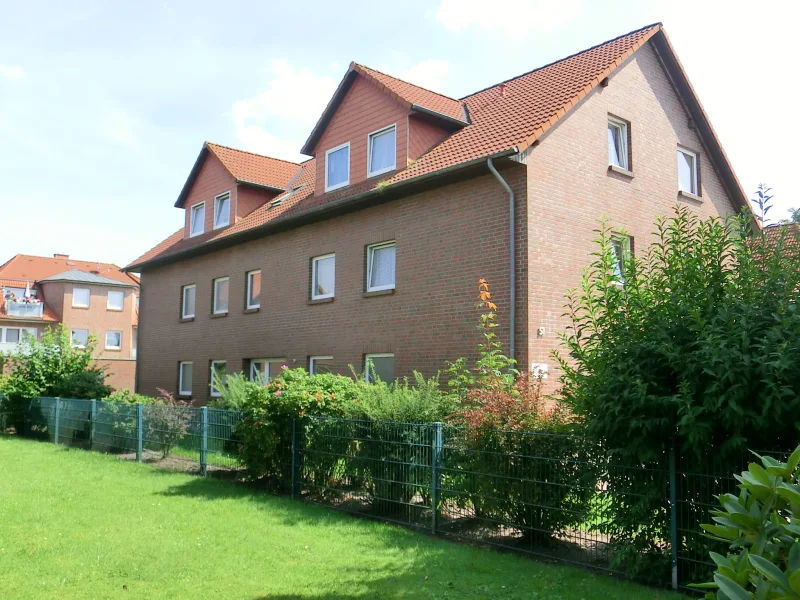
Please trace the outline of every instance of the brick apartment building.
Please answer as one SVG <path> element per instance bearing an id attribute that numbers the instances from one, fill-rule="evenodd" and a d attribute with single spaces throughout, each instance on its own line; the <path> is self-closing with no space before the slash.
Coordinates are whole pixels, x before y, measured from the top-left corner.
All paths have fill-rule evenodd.
<path id="1" fill-rule="evenodd" d="M 84 346 L 91 335 L 97 342 L 95 362 L 107 371 L 107 383 L 116 389 L 133 389 L 135 381 L 139 283 L 138 277 L 123 272 L 117 265 L 75 260 L 64 254 L 56 254 L 53 258 L 22 255 L 16 255 L 0 267 L 0 353 L 13 352 L 27 334 L 39 339 L 46 328 L 62 323 L 69 328 L 74 346 Z"/>
<path id="2" fill-rule="evenodd" d="M 552 352 L 565 328 L 564 291 L 576 285 L 593 249 L 593 230 L 603 214 L 620 230 L 619 251 L 648 243 L 655 219 L 683 203 L 704 216 L 731 214 L 746 205 L 746 197 L 661 25 L 654 24 L 460 99 L 446 97 L 352 63 L 301 151 L 311 159 L 297 165 L 206 142 L 175 205 L 185 212 L 185 226 L 125 268 L 142 275 L 137 390 L 151 395 L 160 386 L 201 402 L 209 398 L 211 370 L 270 375 L 283 364 L 348 373 L 350 364 L 360 371 L 369 358 L 384 378 L 408 375 L 415 369 L 431 375 L 458 356 L 473 356 L 477 342 L 475 299 L 479 277 L 488 279 L 499 308 L 499 336 L 524 370 L 546 364 L 553 379 Z"/>

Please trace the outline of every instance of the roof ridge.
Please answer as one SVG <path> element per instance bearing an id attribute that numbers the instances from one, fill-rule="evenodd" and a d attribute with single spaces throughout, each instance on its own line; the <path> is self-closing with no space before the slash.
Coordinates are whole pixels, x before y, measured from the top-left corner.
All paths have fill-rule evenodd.
<path id="1" fill-rule="evenodd" d="M 521 78 L 570 59 L 636 33 L 644 31 L 655 27 L 659 27 L 663 28 L 663 22 L 655 22 L 599 43 L 562 58 L 540 66 L 523 73 L 486 87 L 469 94 L 457 100 L 462 102 L 481 93 Z"/>
<path id="2" fill-rule="evenodd" d="M 299 166 L 303 163 L 298 163 L 291 161 L 261 154 L 232 147 L 208 141 L 205 143 L 210 146 L 214 146 L 259 157 L 286 163 L 296 166 Z"/>
<path id="3" fill-rule="evenodd" d="M 364 68 L 390 78 L 415 87 L 448 100 L 455 102 L 461 102 L 461 99 L 454 98 L 435 91 L 390 74 L 378 70 L 360 63 L 355 63 L 358 67 Z"/>
<path id="4" fill-rule="evenodd" d="M 77 259 L 70 256 L 68 257 L 42 256 L 38 255 L 18 254 L 11 258 L 23 257 L 40 259 L 51 260 L 64 260 L 98 264 L 112 266 L 121 269 L 117 264 L 108 262 L 92 260 Z M 10 261 L 0 266 L 0 268 L 4 267 L 11 262 Z"/>

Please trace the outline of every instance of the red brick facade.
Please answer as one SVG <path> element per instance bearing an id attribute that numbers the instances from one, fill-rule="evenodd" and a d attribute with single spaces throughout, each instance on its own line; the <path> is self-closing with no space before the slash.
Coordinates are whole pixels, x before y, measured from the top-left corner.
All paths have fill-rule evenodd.
<path id="1" fill-rule="evenodd" d="M 137 385 L 140 392 L 153 395 L 159 386 L 177 392 L 179 362 L 193 362 L 192 398 L 203 403 L 209 396 L 210 361 L 225 360 L 228 373 L 247 369 L 249 359 L 278 359 L 290 366 L 308 366 L 309 356 L 332 356 L 336 371 L 362 370 L 366 353 L 394 352 L 396 376 L 409 376 L 414 369 L 431 376 L 459 356 L 474 357 L 477 342 L 476 280 L 486 277 L 498 306 L 499 336 L 509 350 L 509 196 L 486 165 L 486 157 L 501 148 L 509 128 L 490 129 L 496 104 L 507 120 L 511 104 L 525 106 L 528 96 L 524 77 L 547 79 L 535 71 L 518 80 L 467 98 L 475 124 L 450 134 L 369 80 L 355 77 L 315 140 L 316 185 L 310 196 L 285 213 L 254 209 L 261 219 L 245 239 L 214 237 L 206 251 L 168 239 L 160 246 L 185 255 L 163 258 L 168 251 L 154 248 L 135 264 L 144 264 Z M 728 215 L 744 202 L 731 194 L 733 175 L 712 135 L 701 138 L 687 111 L 686 96 L 679 95 L 652 41 L 627 48 L 610 75 L 582 90 L 575 102 L 558 111 L 534 145 L 506 152 L 494 161 L 516 194 L 517 307 L 516 340 L 518 366 L 525 371 L 534 363 L 548 364 L 550 388 L 558 375 L 551 355 L 567 325 L 563 316 L 566 290 L 578 286 L 582 270 L 592 258 L 594 231 L 602 215 L 633 236 L 636 249 L 647 245 L 657 217 L 669 214 L 676 203 L 686 203 L 703 215 Z M 439 160 L 441 147 L 472 136 L 487 150 L 475 160 L 463 145 L 469 168 L 437 174 L 406 193 L 377 194 L 366 184 L 367 134 L 391 124 L 397 124 L 397 171 L 386 183 L 401 180 L 425 161 Z M 396 290 L 381 294 L 366 294 L 366 246 L 390 240 L 396 241 Z M 607 131 L 609 115 L 630 122 L 631 174 L 609 171 Z M 311 258 L 332 252 L 336 255 L 335 299 L 318 303 L 310 301 Z M 232 178 L 215 160 L 207 160 L 187 197 L 186 207 L 230 189 Z M 325 193 L 325 150 L 350 142 L 350 187 L 333 195 Z M 677 149 L 679 145 L 699 154 L 700 199 L 678 194 Z M 229 312 L 224 316 L 212 315 L 212 280 L 219 277 L 230 277 Z M 261 308 L 256 312 L 245 310 L 246 272 L 258 269 L 262 272 Z M 180 319 L 181 286 L 196 284 L 196 317 L 185 322 Z M 319 207 L 332 195 L 330 212 L 281 227 L 281 215 Z M 347 194 L 372 193 L 358 208 L 342 209 L 335 203 Z M 567 60 L 551 68 L 569 74 Z M 442 170 L 453 167 L 442 158 Z"/>

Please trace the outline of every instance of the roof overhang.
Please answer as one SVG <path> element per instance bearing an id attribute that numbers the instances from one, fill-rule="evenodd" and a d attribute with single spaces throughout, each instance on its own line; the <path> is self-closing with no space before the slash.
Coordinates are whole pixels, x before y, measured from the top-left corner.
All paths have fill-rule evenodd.
<path id="1" fill-rule="evenodd" d="M 193 185 L 201 170 L 210 151 L 209 150 L 206 143 L 204 143 L 202 148 L 182 189 L 174 205 L 176 208 L 183 208 Z"/>
<path id="2" fill-rule="evenodd" d="M 141 273 L 144 268 L 154 268 L 184 259 L 209 253 L 248 241 L 363 208 L 367 206 L 385 202 L 407 195 L 449 183 L 456 179 L 480 175 L 488 159 L 515 158 L 519 153 L 519 149 L 515 147 L 492 154 L 484 156 L 386 186 L 374 188 L 368 191 L 318 206 L 293 216 L 274 220 L 245 231 L 209 241 L 186 249 L 166 254 L 150 260 L 126 266 L 123 271 Z M 508 160 L 507 165 L 515 165 L 518 161 Z"/>

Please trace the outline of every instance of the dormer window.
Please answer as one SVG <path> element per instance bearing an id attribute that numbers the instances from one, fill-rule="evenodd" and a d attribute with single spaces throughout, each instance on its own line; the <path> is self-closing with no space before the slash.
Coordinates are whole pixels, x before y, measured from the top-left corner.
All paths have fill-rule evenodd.
<path id="1" fill-rule="evenodd" d="M 215 197 L 214 204 L 214 229 L 226 226 L 230 224 L 230 192 L 225 193 Z"/>
<path id="2" fill-rule="evenodd" d="M 379 175 L 396 169 L 396 126 L 392 125 L 368 135 L 368 177 Z"/>
<path id="3" fill-rule="evenodd" d="M 190 220 L 190 238 L 204 233 L 205 209 L 205 203 L 201 202 L 191 207 Z"/>
<path id="4" fill-rule="evenodd" d="M 347 143 L 326 151 L 325 191 L 329 192 L 349 185 L 350 159 L 350 145 L 348 141 Z"/>

